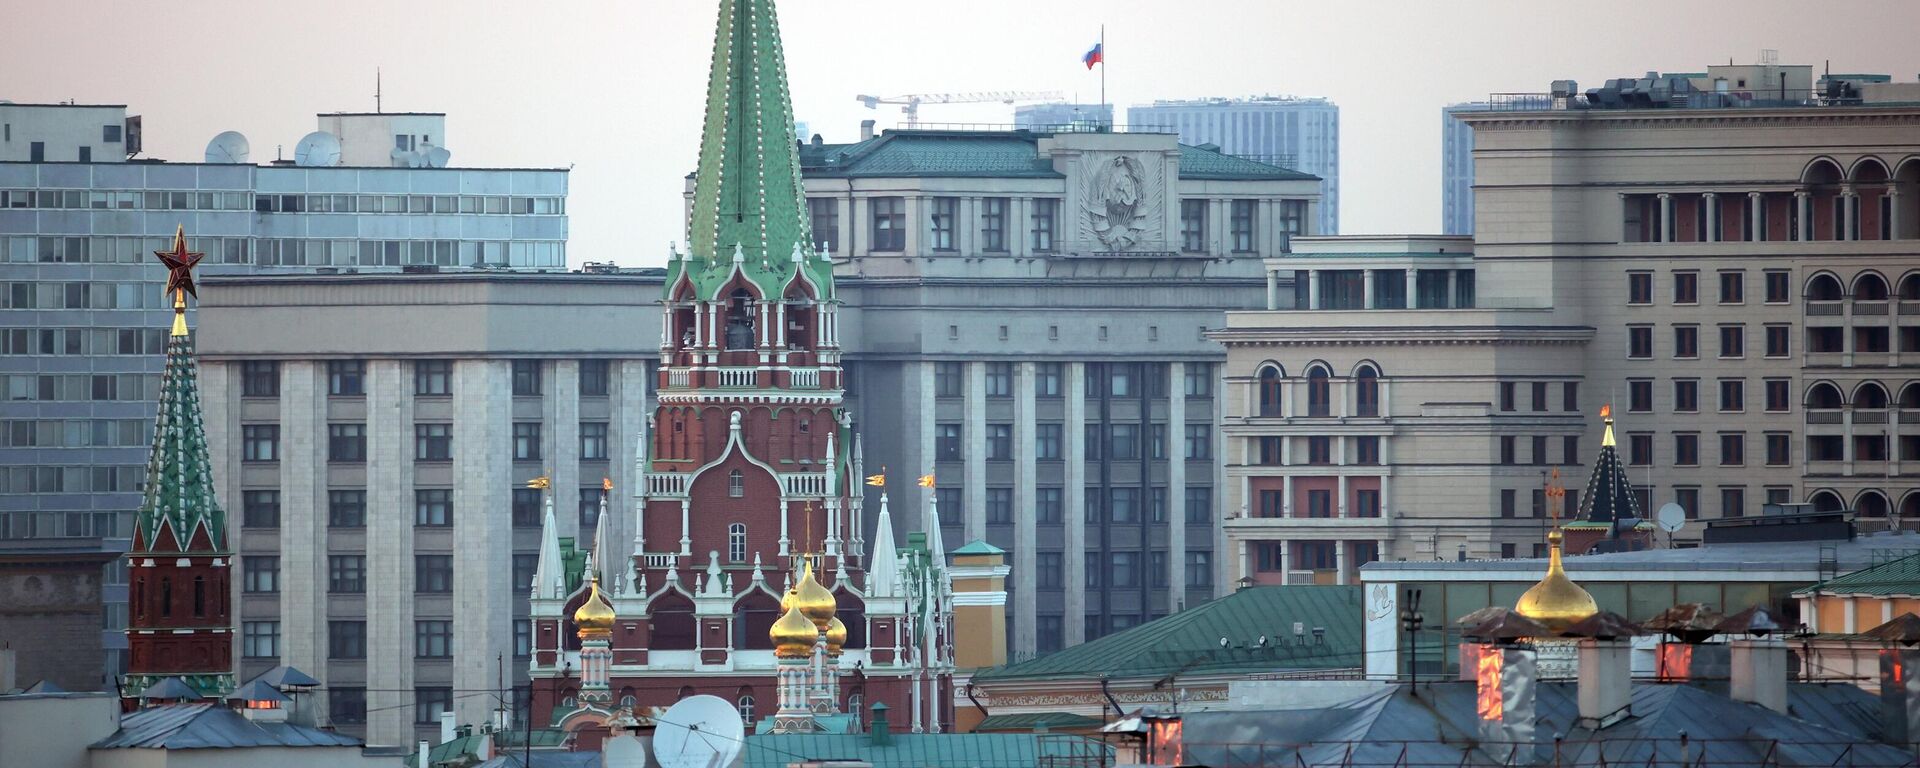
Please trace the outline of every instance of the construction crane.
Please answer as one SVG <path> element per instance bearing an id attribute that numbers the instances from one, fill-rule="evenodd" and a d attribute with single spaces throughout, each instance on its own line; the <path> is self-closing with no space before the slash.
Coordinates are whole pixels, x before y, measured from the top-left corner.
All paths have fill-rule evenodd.
<path id="1" fill-rule="evenodd" d="M 923 104 L 1003 103 L 1011 105 L 1016 102 L 1060 102 L 1066 99 L 1060 92 L 1009 91 L 936 94 L 914 94 L 886 97 L 859 95 L 856 99 L 870 109 L 877 109 L 880 104 L 898 104 L 906 118 L 906 127 L 910 129 L 919 127 L 919 108 Z"/>

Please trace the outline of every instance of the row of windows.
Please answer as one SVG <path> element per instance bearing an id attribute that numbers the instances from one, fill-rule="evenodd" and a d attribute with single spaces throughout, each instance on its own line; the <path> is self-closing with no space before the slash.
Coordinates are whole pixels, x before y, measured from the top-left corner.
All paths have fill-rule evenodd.
<path id="1" fill-rule="evenodd" d="M 1737 305 L 1746 303 L 1746 270 L 1722 270 L 1717 273 L 1717 302 L 1724 305 Z M 1700 303 L 1699 279 L 1701 274 L 1696 270 L 1676 270 L 1671 273 L 1672 305 L 1696 305 Z M 1792 298 L 1790 272 L 1783 270 L 1768 270 L 1763 273 L 1764 301 L 1769 304 L 1788 304 Z M 1654 273 L 1649 271 L 1628 272 L 1628 303 L 1632 305 L 1651 305 L 1654 300 Z"/>
<path id="2" fill-rule="evenodd" d="M 12 420 L 0 421 L 0 447 L 15 448 L 37 447 L 41 448 L 130 447 L 147 445 L 151 437 L 152 419 L 50 419 L 46 420 Z"/>
<path id="3" fill-rule="evenodd" d="M 453 362 L 449 360 L 420 360 L 412 363 L 415 396 L 431 397 L 453 395 Z M 280 395 L 280 363 L 276 361 L 246 361 L 241 363 L 242 397 L 273 398 Z M 327 361 L 328 395 L 336 397 L 363 397 L 365 392 L 366 363 L 360 360 Z M 608 360 L 580 360 L 578 388 L 581 397 L 607 397 L 610 390 L 611 368 Z M 514 396 L 540 396 L 543 388 L 543 360 L 522 360 L 511 361 L 511 391 Z"/>
<path id="4" fill-rule="evenodd" d="M 7 493 L 102 493 L 141 492 L 145 475 L 145 466 L 102 466 L 70 467 L 38 465 L 0 467 L 0 489 Z"/>
<path id="5" fill-rule="evenodd" d="M 1380 416 L 1380 371 L 1373 363 L 1363 363 L 1355 368 L 1353 375 L 1354 395 L 1351 407 L 1353 416 L 1371 417 Z M 1324 362 L 1313 362 L 1306 367 L 1305 380 L 1308 403 L 1306 417 L 1324 417 L 1332 415 L 1332 384 L 1331 369 Z M 1259 370 L 1259 415 L 1268 417 L 1286 415 L 1286 405 L 1283 384 L 1287 379 L 1285 372 L 1277 363 L 1266 363 Z"/>
<path id="6" fill-rule="evenodd" d="M 1533 436 L 1527 438 L 1529 465 L 1546 465 L 1550 463 L 1549 449 L 1552 441 L 1549 436 Z M 1518 465 L 1522 463 L 1519 456 L 1520 436 L 1505 435 L 1499 437 L 1499 464 L 1504 465 Z M 1561 437 L 1561 464 L 1576 465 L 1582 463 L 1578 436 L 1567 435 Z"/>
<path id="7" fill-rule="evenodd" d="M 979 197 L 974 224 L 980 252 L 1008 252 L 1013 238 L 1020 235 L 1013 219 L 1011 198 L 1002 197 Z M 907 225 L 905 197 L 876 197 L 868 199 L 870 249 L 874 251 L 900 251 L 905 249 Z M 949 252 L 958 250 L 961 213 L 960 197 L 931 197 L 926 223 L 929 251 Z M 1032 198 L 1024 233 L 1033 252 L 1051 252 L 1059 248 L 1060 202 L 1059 198 Z M 1248 199 L 1230 200 L 1226 249 L 1238 253 L 1252 253 L 1258 248 L 1258 200 Z M 1185 199 L 1181 201 L 1180 248 L 1186 252 L 1210 252 L 1210 199 Z M 814 196 L 808 202 L 813 234 L 831 250 L 839 249 L 840 199 Z M 1279 200 L 1280 231 L 1293 235 L 1306 235 L 1307 200 Z"/>
<path id="8" fill-rule="evenodd" d="M 1308 465 L 1334 465 L 1335 438 L 1323 435 L 1302 437 L 1286 436 L 1265 436 L 1250 438 L 1249 462 L 1267 466 Z M 1382 464 L 1381 437 L 1373 435 L 1349 436 L 1342 445 L 1339 464 L 1376 465 Z M 1304 456 L 1292 447 L 1304 442 Z"/>
<path id="9" fill-rule="evenodd" d="M 1108 521 L 1117 523 L 1168 522 L 1168 490 L 1165 486 L 1142 487 L 1109 487 L 1103 492 L 1099 486 L 1087 486 L 1083 492 L 1083 521 L 1090 523 Z M 1036 487 L 1033 506 L 1036 524 L 1058 525 L 1064 522 L 1064 488 L 1057 486 Z M 1213 516 L 1213 488 L 1205 486 L 1187 486 L 1184 492 L 1186 524 L 1209 525 Z M 985 490 L 986 521 L 990 524 L 1012 524 L 1014 515 L 1013 487 L 990 487 Z M 960 487 L 943 486 L 935 490 L 937 503 L 952 509 L 964 508 L 964 492 Z M 949 522 L 958 524 L 957 516 Z"/>
<path id="10" fill-rule="evenodd" d="M 50 282 L 0 282 L 0 309 L 159 309 L 168 307 L 161 282 Z"/>
<path id="11" fill-rule="evenodd" d="M 1165 424 L 1114 424 L 1086 424 L 1082 446 L 1087 461 L 1136 459 L 1145 456 L 1151 459 L 1166 459 L 1168 440 Z M 1039 423 L 1034 425 L 1034 441 L 1032 458 L 1039 460 L 1059 460 L 1063 458 L 1064 442 L 1064 425 L 1060 423 Z M 987 423 L 984 441 L 987 461 L 1014 460 L 1013 442 L 1014 425 L 1010 423 Z M 964 461 L 963 425 L 955 423 L 942 423 L 935 426 L 935 451 L 937 460 Z M 1209 424 L 1186 424 L 1184 428 L 1183 457 L 1189 460 L 1205 460 L 1211 457 L 1212 431 Z"/>
<path id="12" fill-rule="evenodd" d="M 1742 324 L 1723 324 L 1717 326 L 1715 354 L 1720 359 L 1743 359 L 1748 353 L 1746 326 Z M 1672 358 L 1677 359 L 1697 359 L 1701 358 L 1700 339 L 1701 326 L 1694 324 L 1674 324 L 1672 328 Z M 1770 324 L 1763 326 L 1763 355 L 1768 358 L 1785 358 L 1791 356 L 1791 326 L 1787 324 Z M 1633 359 L 1651 359 L 1654 355 L 1654 327 L 1650 325 L 1628 326 L 1628 358 Z M 1807 328 L 1809 352 L 1840 351 L 1826 348 L 1836 343 L 1842 328 Z M 1886 352 L 1887 328 L 1855 329 L 1862 331 L 1878 331 L 1880 351 Z"/>
<path id="13" fill-rule="evenodd" d="M 1722 432 L 1708 438 L 1718 449 L 1712 460 L 1716 465 L 1729 467 L 1745 466 L 1748 462 L 1748 435 L 1744 432 Z M 1662 465 L 1683 466 L 1702 466 L 1701 434 L 1696 432 L 1678 432 L 1671 435 L 1671 454 L 1661 459 Z M 1765 466 L 1782 467 L 1792 465 L 1792 434 L 1783 432 L 1769 432 L 1761 435 L 1762 461 Z M 1627 459 L 1631 466 L 1650 466 L 1656 460 L 1654 447 L 1655 437 L 1652 433 L 1633 433 L 1628 436 Z M 1885 460 L 1886 437 L 1874 437 L 1882 447 L 1879 460 Z M 1809 460 L 1814 457 L 1813 438 L 1809 438 Z"/>
<path id="14" fill-rule="evenodd" d="M 327 457 L 330 462 L 356 463 L 367 461 L 366 432 L 365 423 L 335 423 L 328 425 Z M 415 461 L 451 461 L 453 443 L 452 424 L 444 423 L 415 424 Z M 273 462 L 281 459 L 279 425 L 265 424 L 242 425 L 243 460 L 250 462 Z M 579 426 L 579 451 L 581 460 L 605 460 L 608 454 L 608 424 L 604 422 L 582 422 Z M 517 422 L 513 424 L 512 449 L 514 460 L 539 460 L 541 456 L 541 424 L 537 422 Z"/>
<path id="15" fill-rule="evenodd" d="M 0 260 L 16 263 L 58 263 L 143 264 L 152 262 L 152 252 L 172 250 L 172 237 L 51 236 L 15 236 L 6 238 L 0 253 Z M 236 237 L 195 237 L 189 242 L 192 248 L 207 255 L 207 263 L 236 264 L 250 263 L 251 239 Z"/>
<path id="16" fill-rule="evenodd" d="M 1334 491 L 1325 489 L 1307 489 L 1305 495 L 1306 509 L 1294 511 L 1294 517 L 1315 518 L 1332 518 L 1336 516 Z M 1375 489 L 1354 489 L 1347 509 L 1342 512 L 1344 516 L 1362 518 L 1380 518 L 1382 510 L 1380 492 Z M 1253 516 L 1263 518 L 1283 518 L 1288 515 L 1284 489 L 1261 489 L 1256 496 L 1257 506 L 1249 511 Z"/>
<path id="17" fill-rule="evenodd" d="M 1105 396 L 1118 397 L 1167 397 L 1168 378 L 1164 364 L 1143 364 L 1139 367 L 1122 364 L 1109 364 L 1104 372 L 1089 371 L 1083 378 L 1084 397 L 1095 399 Z M 1015 364 L 1008 362 L 984 362 L 983 395 L 990 398 L 1008 398 L 1014 395 Z M 936 397 L 961 397 L 966 389 L 966 363 L 955 361 L 934 362 L 935 393 Z M 1050 398 L 1063 397 L 1066 363 L 1034 363 L 1033 383 L 1035 397 Z M 1188 397 L 1211 397 L 1213 375 L 1211 367 L 1204 364 L 1189 364 L 1184 368 L 1183 394 Z"/>
<path id="18" fill-rule="evenodd" d="M 218 210 L 263 212 L 455 214 L 486 215 L 565 215 L 565 197 L 545 196 L 290 194 L 258 194 L 243 192 L 128 190 L 0 189 L 0 208 L 143 210 Z"/>
<path id="19" fill-rule="evenodd" d="M 1715 388 L 1717 396 L 1716 409 L 1723 413 L 1737 413 L 1746 411 L 1747 380 L 1742 378 L 1717 379 Z M 1672 380 L 1670 411 L 1676 413 L 1700 413 L 1700 379 L 1680 378 Z M 1791 379 L 1769 378 L 1761 381 L 1765 412 L 1784 413 L 1791 411 L 1793 402 Z M 1630 379 L 1627 411 L 1635 413 L 1650 413 L 1654 411 L 1654 393 L 1655 381 L 1651 379 Z"/>
<path id="20" fill-rule="evenodd" d="M 1133 552 L 1118 551 L 1103 553 L 1095 549 L 1085 552 L 1084 569 L 1084 588 L 1091 589 L 1164 588 L 1170 586 L 1169 553 L 1165 551 Z M 1064 552 L 1043 552 L 1036 554 L 1035 585 L 1037 589 L 1065 589 Z M 1184 564 L 1187 589 L 1211 588 L 1212 568 L 1211 552 L 1204 550 L 1188 550 Z"/>
<path id="21" fill-rule="evenodd" d="M 366 526 L 368 506 L 366 489 L 330 489 L 327 500 L 327 521 L 330 528 L 361 528 Z M 414 490 L 414 525 L 424 527 L 444 527 L 452 524 L 454 510 L 452 489 L 423 489 Z M 249 528 L 274 528 L 280 525 L 281 497 L 279 490 L 257 489 L 242 491 L 242 525 Z M 512 526 L 535 528 L 542 526 L 543 500 L 538 489 L 512 488 L 510 505 Z M 582 528 L 590 531 L 596 522 L 600 506 L 607 494 L 603 488 L 597 486 L 579 489 L 579 512 Z"/>
<path id="22" fill-rule="evenodd" d="M 565 263 L 565 241 L 401 240 L 193 237 L 189 246 L 208 255 L 208 263 L 280 266 L 308 266 L 505 265 L 517 267 L 562 267 Z M 151 252 L 171 249 L 171 238 L 139 237 L 19 236 L 6 238 L 3 259 L 15 263 L 145 263 Z"/>
<path id="23" fill-rule="evenodd" d="M 0 374 L 0 396 L 11 401 L 70 401 L 74 402 L 155 401 L 160 397 L 161 378 L 160 374 L 95 374 L 68 375 Z"/>
<path id="24" fill-rule="evenodd" d="M 14 512 L 0 512 L 0 540 L 52 539 L 57 538 L 126 538 L 131 536 L 133 511 L 18 511 Z"/>
<path id="25" fill-rule="evenodd" d="M 0 329 L 0 355 L 47 355 L 80 356 L 130 355 L 160 356 L 166 352 L 167 329 L 55 328 L 20 329 Z"/>
<path id="26" fill-rule="evenodd" d="M 1527 389 L 1529 395 L 1528 410 L 1534 412 L 1548 412 L 1552 406 L 1551 394 L 1554 389 L 1550 382 L 1527 382 Z M 1498 389 L 1498 404 L 1500 412 L 1515 412 L 1519 410 L 1519 395 L 1521 382 L 1499 382 Z M 1559 388 L 1560 398 L 1559 409 L 1564 412 L 1579 412 L 1579 386 L 1577 382 L 1562 382 Z"/>

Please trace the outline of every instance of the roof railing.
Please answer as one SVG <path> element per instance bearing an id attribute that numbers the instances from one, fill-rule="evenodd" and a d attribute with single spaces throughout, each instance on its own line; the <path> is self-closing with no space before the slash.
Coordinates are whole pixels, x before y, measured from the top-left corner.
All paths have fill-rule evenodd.
<path id="1" fill-rule="evenodd" d="M 1096 120 L 1086 120 L 1061 123 L 1024 124 L 975 122 L 941 123 L 922 122 L 915 128 L 898 127 L 886 129 L 892 131 L 954 131 L 997 132 L 1026 131 L 1034 133 L 1141 133 L 1172 134 L 1179 133 L 1171 124 L 1151 123 L 1127 124 Z"/>
<path id="2" fill-rule="evenodd" d="M 1685 90 L 1671 92 L 1596 88 L 1581 92 L 1489 93 L 1486 112 L 1502 112 L 1604 110 L 1796 108 L 1876 106 L 1852 93 L 1841 93 L 1828 89 L 1747 89 L 1723 91 Z"/>

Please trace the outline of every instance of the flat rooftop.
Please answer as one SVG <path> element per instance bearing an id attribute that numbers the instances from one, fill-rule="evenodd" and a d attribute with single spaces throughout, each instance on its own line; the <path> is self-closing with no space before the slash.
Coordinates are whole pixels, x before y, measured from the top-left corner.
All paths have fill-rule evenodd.
<path id="1" fill-rule="evenodd" d="M 1860 570 L 1902 556 L 1920 553 L 1920 534 L 1880 532 L 1859 535 L 1850 540 L 1816 540 L 1781 542 L 1712 544 L 1693 548 L 1671 548 L 1565 557 L 1565 571 L 1577 581 L 1725 580 L 1729 581 L 1820 580 L 1823 569 L 1829 576 Z M 1535 581 L 1546 571 L 1547 558 L 1518 558 L 1497 560 L 1444 561 L 1379 561 L 1362 566 L 1361 575 L 1364 582 L 1439 581 Z M 1698 572 L 1715 572 L 1713 579 L 1701 579 Z"/>

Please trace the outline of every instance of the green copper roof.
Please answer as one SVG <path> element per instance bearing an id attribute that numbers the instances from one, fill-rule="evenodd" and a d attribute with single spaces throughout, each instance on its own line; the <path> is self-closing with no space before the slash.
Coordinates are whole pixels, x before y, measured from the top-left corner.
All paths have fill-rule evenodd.
<path id="1" fill-rule="evenodd" d="M 924 768 L 931 766 L 1010 768 L 1017 766 L 1111 764 L 1111 747 L 1089 739 L 1061 734 L 1047 735 L 1028 733 L 911 733 L 894 730 L 887 745 L 873 745 L 870 733 L 756 735 L 746 739 L 742 764 L 747 768 L 781 768 L 807 760 L 861 760 L 876 768 Z M 1071 760 L 1102 755 L 1108 758 L 1086 763 Z"/>
<path id="2" fill-rule="evenodd" d="M 974 732 L 1032 731 L 1043 727 L 1052 730 L 1074 729 L 1079 730 L 1099 728 L 1107 724 L 1103 720 L 1078 714 L 1059 712 L 989 715 L 974 727 Z"/>
<path id="3" fill-rule="evenodd" d="M 949 554 L 956 555 L 988 555 L 1005 554 L 1005 550 L 998 548 L 983 540 L 976 539 L 954 550 Z"/>
<path id="4" fill-rule="evenodd" d="M 1362 668 L 1362 595 L 1360 586 L 1252 586 L 1157 620 L 1048 655 L 976 673 L 975 682 L 1039 679 L 1116 677 L 1160 677 L 1170 674 L 1232 674 L 1284 670 Z M 1325 628 L 1324 642 L 1315 642 L 1313 627 Z M 1265 648 L 1256 643 L 1262 634 L 1269 639 Z M 1301 624 L 1304 634 L 1294 635 L 1294 624 Z M 1228 639 L 1228 647 L 1221 647 L 1220 639 Z"/>
<path id="5" fill-rule="evenodd" d="M 1191 179 L 1226 180 L 1318 180 L 1314 175 L 1223 153 L 1218 150 L 1182 144 L 1180 148 L 1181 152 L 1180 171 L 1182 178 Z"/>
<path id="6" fill-rule="evenodd" d="M 774 0 L 720 0 L 704 126 L 695 184 L 688 259 L 669 265 L 667 289 L 672 291 L 682 271 L 690 277 L 701 298 L 711 298 L 738 268 L 767 297 L 777 297 L 800 269 L 828 296 L 831 290 L 831 263 L 815 254 L 798 162 L 794 121 Z M 799 262 L 793 260 L 796 247 L 802 253 Z"/>
<path id="7" fill-rule="evenodd" d="M 1839 576 L 1833 579 L 1797 590 L 1793 594 L 1832 594 L 1878 596 L 1920 596 L 1920 554 L 1915 554 L 1881 563 L 1868 568 Z"/>
<path id="8" fill-rule="evenodd" d="M 157 542 L 170 538 L 178 551 L 195 551 L 194 533 L 203 527 L 207 535 L 196 551 L 227 552 L 226 517 L 218 501 L 210 473 L 211 462 L 207 446 L 197 386 L 197 375 L 191 335 L 169 336 L 157 418 L 147 466 L 147 483 L 135 523 L 135 551 L 152 551 Z"/>
<path id="9" fill-rule="evenodd" d="M 805 176 L 826 178 L 977 177 L 1002 178 L 1062 178 L 1051 162 L 1039 154 L 1038 140 L 1051 134 L 1020 130 L 1006 131 L 889 130 L 875 138 L 852 144 L 806 144 L 800 148 L 800 160 Z M 1179 144 L 1181 177 L 1187 179 L 1230 180 L 1316 180 L 1312 175 L 1222 153 L 1211 148 Z"/>

